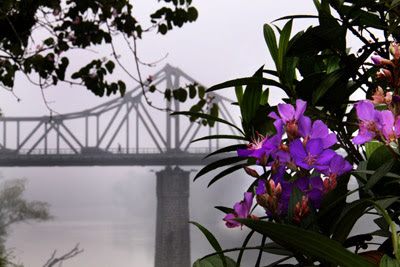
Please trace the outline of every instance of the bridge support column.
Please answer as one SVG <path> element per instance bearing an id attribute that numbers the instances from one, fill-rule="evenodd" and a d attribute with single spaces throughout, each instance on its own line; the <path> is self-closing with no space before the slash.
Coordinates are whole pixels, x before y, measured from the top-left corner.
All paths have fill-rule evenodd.
<path id="1" fill-rule="evenodd" d="M 189 172 L 176 167 L 172 169 L 169 165 L 165 169 L 156 173 L 157 177 L 156 192 L 157 190 L 157 211 L 156 236 L 155 267 L 187 267 L 191 266 L 190 257 L 190 253 L 189 216 Z"/>

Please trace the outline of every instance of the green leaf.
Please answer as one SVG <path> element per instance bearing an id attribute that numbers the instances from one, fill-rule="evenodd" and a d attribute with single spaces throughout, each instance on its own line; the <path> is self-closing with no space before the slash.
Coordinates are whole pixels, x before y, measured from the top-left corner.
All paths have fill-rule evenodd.
<path id="1" fill-rule="evenodd" d="M 385 163 L 380 167 L 379 167 L 373 175 L 369 178 L 365 187 L 364 186 L 364 190 L 365 192 L 372 188 L 375 184 L 381 180 L 381 178 L 385 176 L 387 172 L 389 172 L 392 168 L 393 167 L 396 160 L 397 159 L 393 159 Z"/>
<path id="2" fill-rule="evenodd" d="M 384 254 L 379 264 L 379 267 L 400 267 L 400 265 L 396 260 L 385 254 Z"/>
<path id="3" fill-rule="evenodd" d="M 194 181 L 200 177 L 201 176 L 217 168 L 236 163 L 241 161 L 246 160 L 246 158 L 234 157 L 228 157 L 230 158 L 225 158 L 211 163 L 202 168 L 196 175 L 194 178 Z"/>
<path id="4" fill-rule="evenodd" d="M 217 103 L 213 103 L 213 104 L 210 110 L 210 115 L 214 117 L 218 118 L 219 108 Z M 210 127 L 213 127 L 215 123 L 215 120 L 213 119 L 209 119 L 207 120 Z"/>
<path id="5" fill-rule="evenodd" d="M 366 208 L 373 205 L 372 203 L 365 199 L 361 199 L 346 205 L 341 214 L 335 225 L 333 230 L 333 234 L 332 238 L 342 244 L 346 239 L 350 233 L 353 227 L 357 221 L 364 213 Z"/>
<path id="6" fill-rule="evenodd" d="M 324 96 L 331 87 L 344 76 L 345 72 L 341 69 L 339 69 L 327 75 L 320 85 L 319 86 L 314 92 L 312 98 L 312 104 L 315 105 L 322 96 Z"/>
<path id="7" fill-rule="evenodd" d="M 195 85 L 192 84 L 188 86 L 189 88 L 189 95 L 190 99 L 193 99 L 196 95 L 197 91 L 196 90 Z"/>
<path id="8" fill-rule="evenodd" d="M 291 249 L 293 251 L 302 253 L 324 262 L 328 262 L 339 265 L 343 267 L 353 267 L 357 266 L 362 267 L 373 267 L 374 265 L 367 260 L 349 251 L 343 247 L 337 242 L 317 233 L 289 225 L 281 224 L 259 220 L 245 219 L 234 219 L 241 223 L 263 235 L 266 235 L 277 243 L 286 245 L 284 246 Z"/>
<path id="9" fill-rule="evenodd" d="M 388 208 L 391 205 L 399 199 L 400 197 L 387 197 L 389 198 L 379 199 L 381 200 L 376 200 L 375 203 L 382 207 L 384 209 Z"/>
<path id="10" fill-rule="evenodd" d="M 374 151 L 368 160 L 367 169 L 370 170 L 376 170 L 382 166 L 384 164 L 388 162 L 394 158 L 394 156 L 389 150 L 386 146 L 381 146 Z"/>
<path id="11" fill-rule="evenodd" d="M 377 171 L 369 170 L 356 170 L 352 171 L 352 173 L 367 174 L 371 175 L 375 173 Z M 393 178 L 400 179 L 400 175 L 393 173 L 389 172 L 385 174 L 384 177 L 388 177 Z M 367 177 L 366 176 L 364 177 L 365 181 L 367 181 Z"/>
<path id="12" fill-rule="evenodd" d="M 239 106 L 241 106 L 243 97 L 243 87 L 241 86 L 235 86 L 235 91 Z"/>
<path id="13" fill-rule="evenodd" d="M 200 229 L 207 239 L 208 241 L 212 246 L 215 250 L 217 252 L 221 252 L 222 250 L 222 249 L 216 238 L 215 238 L 213 234 L 204 227 L 196 222 L 191 221 L 188 223 L 190 223 L 196 226 Z M 225 257 L 223 253 L 222 253 L 218 255 L 221 261 L 222 259 L 222 265 L 215 265 L 218 266 L 222 266 L 227 267 L 227 263 Z M 201 264 L 200 266 L 202 266 Z M 213 266 L 212 264 L 211 266 Z"/>
<path id="14" fill-rule="evenodd" d="M 272 28 L 268 24 L 264 24 L 264 29 L 263 27 L 264 34 L 264 38 L 268 47 L 271 56 L 275 63 L 275 65 L 277 65 L 278 59 L 278 50 L 276 37 L 274 32 Z"/>
<path id="15" fill-rule="evenodd" d="M 206 90 L 203 86 L 199 86 L 198 89 L 198 94 L 199 98 L 203 100 L 203 99 L 205 95 Z"/>
<path id="16" fill-rule="evenodd" d="M 269 95 L 269 88 L 267 88 L 267 89 L 263 91 L 260 101 L 260 105 L 264 105 L 268 103 Z"/>
<path id="17" fill-rule="evenodd" d="M 235 262 L 230 258 L 225 256 L 226 264 L 225 266 L 218 255 L 213 255 L 202 259 L 197 260 L 193 265 L 193 267 L 220 267 L 224 266 L 231 267 L 235 267 L 237 266 Z"/>
<path id="18" fill-rule="evenodd" d="M 291 33 L 293 20 L 292 19 L 288 21 L 283 28 L 280 34 L 279 44 L 278 55 L 278 60 L 277 69 L 278 73 L 282 74 L 283 68 L 283 61 L 286 54 Z"/>
<path id="19" fill-rule="evenodd" d="M 260 104 L 260 100 L 262 93 L 262 84 L 260 79 L 258 83 L 254 83 L 247 85 L 243 95 L 242 104 L 240 107 L 241 109 L 241 114 L 243 119 L 245 123 L 249 123 L 253 118 L 257 111 Z M 262 78 L 262 72 L 263 66 L 257 70 L 253 77 L 257 77 Z"/>
<path id="20" fill-rule="evenodd" d="M 383 143 L 376 141 L 372 141 L 365 144 L 365 146 L 367 159 L 369 159 L 374 151 L 383 145 Z"/>

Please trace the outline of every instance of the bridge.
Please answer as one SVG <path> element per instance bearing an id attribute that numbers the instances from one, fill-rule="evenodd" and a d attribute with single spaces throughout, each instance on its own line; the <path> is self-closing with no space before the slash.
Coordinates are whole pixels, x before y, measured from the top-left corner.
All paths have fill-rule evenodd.
<path id="1" fill-rule="evenodd" d="M 221 127 L 217 122 L 213 128 L 202 127 L 200 123 L 190 123 L 188 119 L 180 116 L 169 116 L 168 112 L 154 110 L 146 103 L 140 85 L 122 97 L 114 99 L 93 108 L 78 112 L 54 116 L 28 117 L 0 117 L 0 167 L 35 166 L 165 166 L 165 169 L 156 173 L 157 179 L 156 183 L 157 209 L 155 267 L 191 267 L 189 224 L 189 171 L 183 170 L 177 166 L 198 166 L 207 163 L 201 160 L 209 153 L 219 147 L 218 141 L 208 141 L 208 146 L 201 146 L 190 141 L 205 135 L 219 134 Z M 174 89 L 186 84 L 197 82 L 179 69 L 167 65 L 153 76 L 153 84 L 160 88 Z M 221 96 L 215 95 L 214 102 L 218 104 L 220 117 L 229 121 L 233 121 L 227 108 L 231 101 Z M 175 111 L 181 110 L 182 103 L 175 101 L 168 102 L 162 99 L 156 105 L 162 105 Z M 221 129 L 224 134 L 235 133 L 232 128 Z"/>
<path id="2" fill-rule="evenodd" d="M 200 131 L 202 127 L 200 123 L 189 123 L 188 119 L 180 116 L 169 116 L 169 113 L 153 109 L 146 103 L 140 85 L 129 92 L 122 98 L 116 98 L 93 108 L 78 112 L 54 116 L 28 117 L 0 117 L 0 166 L 90 166 L 97 165 L 104 166 L 121 165 L 160 166 L 178 164 L 182 166 L 193 165 L 204 165 L 201 159 L 211 151 L 218 148 L 218 142 L 209 142 L 207 147 L 194 146 L 190 141 L 206 134 L 218 134 L 221 126 L 217 123 L 215 127 L 208 132 Z M 160 88 L 178 88 L 183 85 L 197 82 L 179 69 L 167 65 L 153 76 L 153 84 Z M 218 104 L 220 116 L 225 119 L 233 121 L 227 108 L 230 102 L 227 98 L 215 94 L 214 102 Z M 163 107 L 177 111 L 181 110 L 182 103 L 175 101 L 169 102 L 164 100 L 159 102 Z"/>

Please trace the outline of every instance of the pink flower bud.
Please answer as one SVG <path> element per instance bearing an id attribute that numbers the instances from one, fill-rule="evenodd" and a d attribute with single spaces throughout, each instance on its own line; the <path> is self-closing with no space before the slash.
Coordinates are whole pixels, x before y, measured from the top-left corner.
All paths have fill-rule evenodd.
<path id="1" fill-rule="evenodd" d="M 259 178 L 260 177 L 256 170 L 252 169 L 248 167 L 244 166 L 244 169 L 247 174 L 255 178 Z"/>
<path id="2" fill-rule="evenodd" d="M 389 50 L 394 59 L 395 60 L 397 61 L 399 59 L 400 55 L 400 51 L 399 44 L 395 42 L 391 42 L 390 47 L 389 45 Z"/>

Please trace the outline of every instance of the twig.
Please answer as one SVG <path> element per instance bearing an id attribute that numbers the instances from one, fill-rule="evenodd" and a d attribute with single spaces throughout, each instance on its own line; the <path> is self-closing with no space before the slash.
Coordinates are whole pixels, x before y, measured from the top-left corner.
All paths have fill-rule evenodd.
<path id="1" fill-rule="evenodd" d="M 85 250 L 81 249 L 79 249 L 79 243 L 77 243 L 73 249 L 67 253 L 62 256 L 58 258 L 55 257 L 57 251 L 55 249 L 51 256 L 48 260 L 43 266 L 44 267 L 51 267 L 56 265 L 54 264 L 60 263 L 68 259 L 72 258 L 81 253 Z"/>

